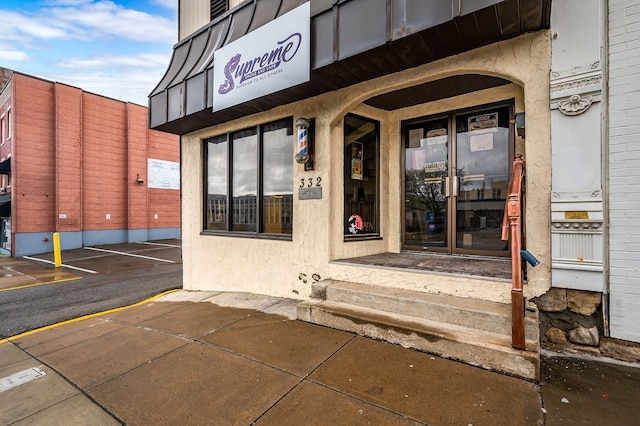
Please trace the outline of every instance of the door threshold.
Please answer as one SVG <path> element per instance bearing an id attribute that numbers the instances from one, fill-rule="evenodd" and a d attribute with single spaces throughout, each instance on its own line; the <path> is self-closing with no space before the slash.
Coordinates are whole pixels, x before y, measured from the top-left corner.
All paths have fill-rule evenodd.
<path id="1" fill-rule="evenodd" d="M 336 263 L 344 263 L 357 265 L 419 271 L 427 273 L 461 275 L 506 280 L 511 280 L 511 258 L 470 255 L 453 255 L 429 252 L 402 251 L 398 253 L 389 252 L 357 257 L 335 260 Z"/>

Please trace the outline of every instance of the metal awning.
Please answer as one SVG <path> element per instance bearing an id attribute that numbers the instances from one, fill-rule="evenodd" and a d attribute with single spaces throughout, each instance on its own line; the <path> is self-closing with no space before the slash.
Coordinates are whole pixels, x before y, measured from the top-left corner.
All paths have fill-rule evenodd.
<path id="1" fill-rule="evenodd" d="M 199 129 L 349 86 L 353 84 L 414 67 L 490 44 L 549 27 L 551 0 L 311 0 L 311 81 L 220 111 L 213 112 L 213 55 L 215 51 L 297 7 L 301 0 L 256 0 L 243 3 L 215 20 L 175 46 L 171 62 L 164 76 L 149 97 L 149 124 L 151 128 L 177 134 L 184 134 Z M 455 77 L 411 88 L 410 92 L 399 91 L 367 100 L 369 105 L 389 110 L 508 83 L 495 77 L 475 75 L 463 78 Z"/>

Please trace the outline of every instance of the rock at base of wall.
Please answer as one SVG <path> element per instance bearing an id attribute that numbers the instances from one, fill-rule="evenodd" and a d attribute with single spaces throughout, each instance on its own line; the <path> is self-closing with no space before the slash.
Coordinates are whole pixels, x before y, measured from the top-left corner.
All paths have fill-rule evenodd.
<path id="1" fill-rule="evenodd" d="M 568 332 L 568 337 L 571 342 L 575 344 L 585 345 L 587 346 L 598 347 L 600 343 L 600 336 L 598 328 L 596 327 L 587 328 L 583 327 L 578 327 L 573 329 Z"/>
<path id="2" fill-rule="evenodd" d="M 566 333 L 562 330 L 558 328 L 552 327 L 545 332 L 545 336 L 549 342 L 559 345 L 567 345 L 568 343 Z"/>
<path id="3" fill-rule="evenodd" d="M 566 299 L 568 308 L 572 311 L 585 316 L 589 316 L 596 312 L 597 308 L 600 306 L 602 298 L 602 293 L 596 292 L 577 290 L 566 290 Z"/>
<path id="4" fill-rule="evenodd" d="M 536 304 L 539 310 L 547 312 L 561 312 L 567 308 L 567 290 L 565 289 L 552 287 L 544 294 L 531 300 L 532 302 Z"/>

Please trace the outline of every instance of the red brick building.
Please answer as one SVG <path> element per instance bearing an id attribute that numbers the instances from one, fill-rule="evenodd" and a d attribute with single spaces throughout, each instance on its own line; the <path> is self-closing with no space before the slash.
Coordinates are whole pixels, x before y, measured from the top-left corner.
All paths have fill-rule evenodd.
<path id="1" fill-rule="evenodd" d="M 180 235 L 179 137 L 147 128 L 147 107 L 108 98 L 57 82 L 53 82 L 14 72 L 0 91 L 0 113 L 2 128 L 0 143 L 0 207 L 2 252 L 20 256 L 52 251 L 52 232 L 59 232 L 63 250 L 91 245 L 175 238 Z"/>

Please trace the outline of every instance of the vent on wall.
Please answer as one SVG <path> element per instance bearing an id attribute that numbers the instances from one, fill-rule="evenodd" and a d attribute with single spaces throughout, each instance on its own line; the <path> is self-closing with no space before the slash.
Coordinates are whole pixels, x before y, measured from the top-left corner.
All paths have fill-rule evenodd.
<path id="1" fill-rule="evenodd" d="M 228 9 L 228 0 L 211 0 L 211 20 L 213 20 L 217 17 L 225 13 Z"/>

